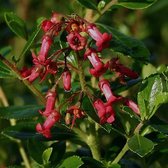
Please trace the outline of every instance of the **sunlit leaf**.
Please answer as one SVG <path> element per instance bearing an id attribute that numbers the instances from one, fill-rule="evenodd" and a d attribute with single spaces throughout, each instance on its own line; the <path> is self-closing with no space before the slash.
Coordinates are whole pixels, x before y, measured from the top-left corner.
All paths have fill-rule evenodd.
<path id="1" fill-rule="evenodd" d="M 51 146 L 50 148 L 48 148 L 44 151 L 42 155 L 43 163 L 44 164 L 50 163 L 49 162 L 49 160 L 52 153 L 53 149 Z"/>
<path id="2" fill-rule="evenodd" d="M 83 163 L 82 159 L 78 156 L 73 156 L 66 158 L 58 168 L 78 168 L 83 165 Z"/>
<path id="3" fill-rule="evenodd" d="M 151 118 L 155 113 L 158 108 L 159 108 L 161 104 L 166 103 L 168 102 L 168 92 L 165 92 L 164 89 L 165 82 L 161 77 L 160 75 L 152 75 L 143 81 L 142 84 L 140 92 L 138 94 L 138 104 L 140 109 L 141 115 L 141 119 L 143 120 L 147 120 Z"/>

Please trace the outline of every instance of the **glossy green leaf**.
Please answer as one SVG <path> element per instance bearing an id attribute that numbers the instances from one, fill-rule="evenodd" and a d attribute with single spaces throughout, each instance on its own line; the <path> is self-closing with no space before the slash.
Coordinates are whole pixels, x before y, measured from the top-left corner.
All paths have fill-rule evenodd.
<path id="1" fill-rule="evenodd" d="M 48 164 L 49 162 L 50 157 L 52 153 L 53 149 L 51 146 L 50 148 L 48 148 L 43 152 L 42 156 L 43 160 L 43 164 Z"/>
<path id="2" fill-rule="evenodd" d="M 140 109 L 141 115 L 141 119 L 143 120 L 147 120 L 151 118 L 155 113 L 160 106 L 161 104 L 166 103 L 168 102 L 168 92 L 165 92 L 164 89 L 165 81 L 162 79 L 160 75 L 153 75 L 143 81 L 142 83 L 140 92 L 138 94 L 138 104 Z"/>
<path id="3" fill-rule="evenodd" d="M 78 168 L 83 165 L 83 163 L 82 159 L 78 156 L 73 156 L 66 158 L 58 168 Z"/>
<path id="4" fill-rule="evenodd" d="M 118 1 L 117 5 L 122 6 L 126 8 L 133 9 L 143 9 L 148 7 L 155 3 L 157 0 L 135 0 L 137 1 L 131 0 L 118 0 Z"/>
<path id="5" fill-rule="evenodd" d="M 52 153 L 49 160 L 50 161 L 52 165 L 56 166 L 62 159 L 65 153 L 66 149 L 66 145 L 65 141 L 59 141 L 61 142 L 56 142 L 51 145 L 51 146 L 53 149 Z"/>
<path id="6" fill-rule="evenodd" d="M 38 23 L 35 30 L 30 36 L 28 39 L 28 40 L 25 45 L 19 57 L 20 58 L 24 55 L 25 55 L 27 51 L 31 48 L 31 44 L 32 45 L 34 41 L 41 29 L 41 22 L 45 19 L 43 18 L 39 18 L 38 21 Z"/>
<path id="7" fill-rule="evenodd" d="M 27 39 L 27 30 L 25 22 L 15 14 L 12 12 L 8 12 L 4 14 L 5 20 L 8 26 L 16 35 L 25 39 Z"/>
<path id="8" fill-rule="evenodd" d="M 128 146 L 131 151 L 135 153 L 141 157 L 143 157 L 149 153 L 153 150 L 155 145 L 154 144 L 152 141 L 142 136 L 138 135 L 134 135 L 134 136 L 130 138 L 128 142 Z"/>
<path id="9" fill-rule="evenodd" d="M 92 118 L 95 122 L 99 123 L 99 119 L 95 111 L 92 103 L 90 99 L 86 96 L 82 99 L 82 108 L 88 116 Z"/>
<path id="10" fill-rule="evenodd" d="M 92 0 L 77 0 L 81 5 L 85 7 L 90 9 L 97 10 L 97 6 L 96 1 Z"/>
<path id="11" fill-rule="evenodd" d="M 0 110 L 0 118 L 7 119 L 15 119 L 20 120 L 25 119 L 29 119 L 34 117 L 39 116 L 39 114 L 38 110 L 42 108 L 44 106 L 32 105 L 27 105 L 25 106 L 17 106 L 1 107 Z"/>
<path id="12" fill-rule="evenodd" d="M 104 164 L 101 162 L 94 159 L 90 157 L 82 157 L 82 161 L 84 162 L 85 167 L 88 167 L 86 166 L 90 167 L 101 168 L 105 168 Z"/>
<path id="13" fill-rule="evenodd" d="M 32 139 L 33 140 L 28 140 L 27 147 L 28 147 L 28 151 L 30 155 L 37 163 L 42 164 L 43 164 L 42 154 L 46 148 L 46 147 L 43 142 Z"/>
<path id="14" fill-rule="evenodd" d="M 149 125 L 153 128 L 154 128 L 155 131 L 168 135 L 168 125 L 166 124 L 162 125 L 158 124 L 160 125 L 154 124 Z"/>
<path id="15" fill-rule="evenodd" d="M 106 25 L 101 24 L 97 24 L 102 28 L 103 31 L 109 32 L 107 33 L 112 34 L 112 39 L 110 43 L 110 47 L 113 51 L 118 52 L 124 54 L 122 55 L 130 56 L 135 59 L 140 61 L 145 62 L 149 61 L 149 58 L 150 54 L 148 50 L 143 43 L 139 40 L 132 37 L 130 37 L 118 31 L 114 28 L 110 27 Z"/>
<path id="16" fill-rule="evenodd" d="M 17 125 L 13 126 L 11 126 L 5 129 L 1 132 L 4 136 L 16 138 L 21 139 L 27 140 L 31 139 L 44 141 L 49 140 L 65 140 L 70 139 L 77 138 L 76 134 L 73 131 L 61 126 L 55 126 L 51 131 L 52 137 L 51 139 L 47 139 L 42 135 L 36 132 L 35 128 L 37 123 L 33 122 L 26 122 L 22 123 L 17 123 Z"/>

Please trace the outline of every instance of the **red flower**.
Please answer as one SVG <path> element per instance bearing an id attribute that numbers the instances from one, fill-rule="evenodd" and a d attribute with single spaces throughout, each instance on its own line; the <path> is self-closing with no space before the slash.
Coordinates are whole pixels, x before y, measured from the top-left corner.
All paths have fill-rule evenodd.
<path id="1" fill-rule="evenodd" d="M 75 32 L 71 32 L 67 37 L 67 40 L 70 46 L 73 50 L 78 51 L 84 49 L 86 45 L 86 38 L 81 36 L 79 33 Z"/>
<path id="2" fill-rule="evenodd" d="M 87 29 L 89 34 L 96 42 L 96 46 L 98 47 L 98 51 L 102 51 L 103 49 L 108 47 L 109 46 L 109 42 L 112 38 L 112 35 L 106 34 L 108 33 L 103 33 L 103 34 L 99 31 L 95 25 L 91 24 L 87 26 Z"/>
<path id="3" fill-rule="evenodd" d="M 85 115 L 83 111 L 77 106 L 72 106 L 67 110 L 67 114 L 66 115 L 70 115 L 68 114 L 73 115 L 73 118 L 71 122 L 70 119 L 71 121 L 70 117 L 71 116 L 69 116 L 67 121 L 66 122 L 67 124 L 72 123 L 71 125 L 71 129 L 72 129 L 74 125 L 77 118 L 80 118 L 84 116 Z"/>
<path id="4" fill-rule="evenodd" d="M 48 31 L 53 27 L 54 23 L 49 20 L 44 20 L 41 25 L 43 31 L 46 32 Z"/>
<path id="5" fill-rule="evenodd" d="M 43 112 L 39 110 L 39 111 L 42 115 L 47 117 L 51 114 L 55 107 L 56 97 L 56 92 L 54 91 L 49 90 L 46 95 L 46 100 L 47 98 L 46 102 L 45 111 Z"/>
<path id="6" fill-rule="evenodd" d="M 42 41 L 42 43 L 40 51 L 37 58 L 39 61 L 39 62 L 43 62 L 41 63 L 45 62 L 48 55 L 48 53 L 52 43 L 52 40 L 50 36 L 46 35 L 44 35 Z"/>
<path id="7" fill-rule="evenodd" d="M 20 71 L 22 77 L 25 78 L 29 77 L 31 74 L 33 68 L 31 68 L 23 67 Z"/>
<path id="8" fill-rule="evenodd" d="M 110 123 L 110 124 L 114 122 L 115 118 L 115 113 L 111 105 L 107 105 L 107 107 L 104 102 L 100 99 L 99 99 L 94 102 L 94 106 L 97 111 L 98 115 L 100 119 L 100 124 Z"/>
<path id="9" fill-rule="evenodd" d="M 67 68 L 63 73 L 62 75 L 63 81 L 64 90 L 66 91 L 70 91 L 71 89 L 71 73 Z"/>
<path id="10" fill-rule="evenodd" d="M 124 104 L 133 110 L 136 114 L 140 115 L 140 113 L 138 105 L 134 102 L 132 100 L 126 99 Z"/>
<path id="11" fill-rule="evenodd" d="M 109 66 L 111 70 L 116 72 L 119 77 L 121 81 L 121 83 L 124 83 L 124 77 L 126 76 L 131 78 L 134 79 L 138 78 L 139 75 L 138 74 L 127 67 L 126 67 L 122 64 L 120 63 L 118 58 L 113 58 L 110 62 Z"/>
<path id="12" fill-rule="evenodd" d="M 32 68 L 30 76 L 28 78 L 29 82 L 31 82 L 31 83 L 39 77 L 43 70 L 43 66 L 41 65 L 36 65 Z"/>
<path id="13" fill-rule="evenodd" d="M 100 61 L 102 60 L 100 60 L 96 51 L 92 49 L 87 49 L 87 50 L 84 55 L 84 59 L 85 58 L 87 57 L 91 63 L 94 68 L 90 69 L 90 72 L 93 76 L 98 77 L 105 73 L 108 68 L 109 63 L 107 62 L 104 66 L 103 62 Z"/>
<path id="14" fill-rule="evenodd" d="M 49 59 L 45 62 L 47 62 L 47 65 L 43 67 L 43 73 L 40 74 L 41 81 L 40 82 L 40 83 L 43 82 L 48 74 L 56 74 L 57 72 L 57 63 L 49 60 Z"/>
<path id="15" fill-rule="evenodd" d="M 99 87 L 100 89 L 103 93 L 107 101 L 114 99 L 116 99 L 116 98 L 113 94 L 111 90 L 110 85 L 108 81 L 109 80 L 103 79 L 99 81 Z"/>
<path id="16" fill-rule="evenodd" d="M 55 12 L 53 12 L 50 20 L 51 20 L 52 23 L 56 23 L 55 24 L 60 22 L 62 17 L 63 16 L 59 13 Z"/>
<path id="17" fill-rule="evenodd" d="M 39 122 L 36 126 L 36 131 L 42 134 L 47 138 L 51 138 L 51 132 L 50 130 L 56 122 L 58 122 L 60 118 L 60 114 L 55 110 L 52 111 L 52 112 L 47 118 L 43 124 L 42 126 Z"/>

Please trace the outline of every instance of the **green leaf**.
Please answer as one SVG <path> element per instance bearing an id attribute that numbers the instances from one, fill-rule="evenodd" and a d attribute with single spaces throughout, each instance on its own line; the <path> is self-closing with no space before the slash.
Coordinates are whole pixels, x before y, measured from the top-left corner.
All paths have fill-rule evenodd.
<path id="1" fill-rule="evenodd" d="M 97 10 L 97 6 L 96 1 L 92 0 L 77 0 L 81 5 L 85 7 L 90 9 Z"/>
<path id="2" fill-rule="evenodd" d="M 43 164 L 48 164 L 49 162 L 50 157 L 52 153 L 53 149 L 52 147 L 51 147 L 47 149 L 43 152 L 42 156 L 43 160 Z"/>
<path id="3" fill-rule="evenodd" d="M 132 37 L 130 37 L 118 31 L 114 28 L 99 23 L 98 25 L 105 31 L 112 35 L 112 39 L 110 43 L 110 47 L 113 51 L 118 52 L 124 54 L 122 55 L 130 56 L 135 59 L 144 62 L 148 62 L 150 54 L 148 50 L 145 46 L 141 41 L 136 39 Z"/>
<path id="4" fill-rule="evenodd" d="M 41 22 L 45 19 L 43 18 L 39 18 L 37 22 L 38 22 L 37 26 L 35 30 L 28 39 L 28 40 L 25 45 L 19 57 L 20 58 L 24 55 L 25 55 L 27 51 L 31 48 L 31 44 L 32 45 L 34 41 L 41 29 Z"/>
<path id="5" fill-rule="evenodd" d="M 154 130 L 164 134 L 168 135 L 168 125 L 166 124 L 162 125 L 158 124 L 160 125 L 153 124 L 149 125 L 153 128 L 154 128 Z"/>
<path id="6" fill-rule="evenodd" d="M 141 157 L 143 157 L 149 153 L 153 150 L 155 145 L 154 144 L 152 141 L 142 136 L 139 135 L 135 135 L 129 139 L 128 144 L 129 149 L 133 152 L 137 154 Z"/>
<path id="7" fill-rule="evenodd" d="M 44 106 L 32 105 L 27 105 L 25 106 L 17 106 L 1 107 L 0 110 L 0 118 L 7 119 L 18 119 L 16 120 L 28 119 L 38 116 L 40 116 L 38 110 L 42 108 Z"/>
<path id="8" fill-rule="evenodd" d="M 25 39 L 27 39 L 27 30 L 25 22 L 15 14 L 12 12 L 7 12 L 4 14 L 5 20 L 8 26 L 16 35 Z"/>
<path id="9" fill-rule="evenodd" d="M 62 159 L 65 153 L 66 149 L 66 145 L 65 141 L 60 141 L 62 142 L 57 142 L 52 144 L 51 146 L 53 149 L 52 153 L 49 160 L 50 161 L 52 165 L 56 166 Z"/>
<path id="10" fill-rule="evenodd" d="M 6 46 L 0 49 L 0 54 L 5 57 L 6 56 L 12 51 L 12 47 L 10 46 Z"/>
<path id="11" fill-rule="evenodd" d="M 83 165 L 83 162 L 79 156 L 72 156 L 67 158 L 66 158 L 58 168 L 78 168 Z"/>
<path id="12" fill-rule="evenodd" d="M 13 72 L 8 69 L 6 69 L 5 65 L 4 67 L 1 61 L 0 63 L 0 78 L 16 78 L 16 76 Z"/>
<path id="13" fill-rule="evenodd" d="M 0 133 L 5 136 L 15 138 L 26 140 L 31 139 L 44 141 L 49 140 L 63 140 L 72 139 L 77 137 L 75 133 L 71 130 L 64 128 L 66 127 L 58 126 L 60 127 L 56 126 L 51 130 L 52 137 L 51 139 L 47 139 L 42 135 L 36 132 L 35 128 L 37 123 L 33 122 L 26 122 L 22 123 L 17 123 L 17 125 L 6 128 Z"/>
<path id="14" fill-rule="evenodd" d="M 105 7 L 106 3 L 104 0 L 101 0 L 98 4 L 97 6 L 99 11 Z"/>
<path id="15" fill-rule="evenodd" d="M 99 123 L 99 119 L 98 116 L 95 111 L 92 103 L 88 96 L 84 96 L 84 98 L 82 100 L 82 108 L 86 113 L 90 118 L 91 116 L 91 119 L 94 119 L 92 120 L 96 122 Z"/>
<path id="16" fill-rule="evenodd" d="M 43 142 L 32 139 L 33 140 L 28 140 L 28 141 L 27 145 L 29 154 L 37 163 L 42 164 L 43 164 L 42 154 L 46 148 L 46 147 Z"/>
<path id="17" fill-rule="evenodd" d="M 138 94 L 138 104 L 140 109 L 141 115 L 141 119 L 144 120 L 149 120 L 155 113 L 160 106 L 161 104 L 166 103 L 168 102 L 168 92 L 165 92 L 164 89 L 165 82 L 161 77 L 160 75 L 153 75 L 143 81 L 142 82 L 141 88 L 139 93 Z"/>
<path id="18" fill-rule="evenodd" d="M 129 9 L 142 9 L 147 8 L 156 2 L 158 0 L 135 0 L 137 1 L 131 0 L 118 0 L 118 1 L 117 5 L 122 6 Z"/>
<path id="19" fill-rule="evenodd" d="M 85 167 L 88 167 L 86 166 L 90 167 L 101 168 L 105 168 L 105 167 L 102 162 L 96 160 L 90 157 L 82 157 L 82 161 L 84 162 Z"/>

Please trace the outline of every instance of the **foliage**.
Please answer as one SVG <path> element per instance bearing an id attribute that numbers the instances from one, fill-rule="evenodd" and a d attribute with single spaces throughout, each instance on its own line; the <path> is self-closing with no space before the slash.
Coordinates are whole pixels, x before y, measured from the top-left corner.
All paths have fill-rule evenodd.
<path id="1" fill-rule="evenodd" d="M 0 49 L 0 111 L 1 131 L 0 140 L 3 144 L 0 150 L 0 166 L 19 167 L 23 166 L 27 168 L 34 167 L 72 168 L 87 167 L 113 168 L 128 167 L 154 167 L 158 164 L 162 167 L 166 167 L 167 143 L 167 134 L 168 134 L 166 109 L 168 102 L 168 66 L 159 62 L 152 66 L 152 60 L 155 49 L 146 44 L 139 39 L 145 36 L 145 29 L 139 33 L 137 25 L 142 26 L 143 22 L 142 12 L 149 18 L 156 11 L 165 6 L 165 2 L 153 0 L 141 0 L 136 1 L 126 0 L 69 0 L 68 5 L 60 1 L 55 8 L 59 13 L 54 13 L 48 20 L 46 16 L 52 12 L 50 8 L 43 18 L 41 7 L 52 8 L 54 1 L 40 3 L 33 1 L 27 6 L 37 3 L 37 10 L 34 15 L 39 19 L 27 21 L 13 12 L 3 11 L 3 19 L 6 24 L 4 30 L 9 33 Z M 18 47 L 24 42 L 19 50 L 13 45 L 8 45 L 13 36 L 18 38 L 20 42 L 16 40 Z M 16 155 L 11 151 L 5 152 L 5 147 L 7 143 L 11 146 L 15 146 Z M 133 18 L 138 25 L 131 23 Z M 125 22 L 123 15 L 128 14 Z M 13 50 L 17 50 L 16 54 L 12 55 Z M 11 83 L 14 85 L 9 87 L 7 83 Z M 13 161 L 7 155 L 12 155 Z M 129 24 L 131 25 L 128 33 Z M 118 21 L 115 20 L 118 15 Z"/>

